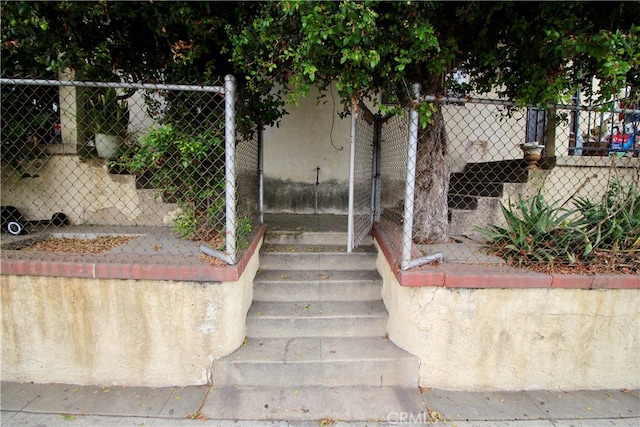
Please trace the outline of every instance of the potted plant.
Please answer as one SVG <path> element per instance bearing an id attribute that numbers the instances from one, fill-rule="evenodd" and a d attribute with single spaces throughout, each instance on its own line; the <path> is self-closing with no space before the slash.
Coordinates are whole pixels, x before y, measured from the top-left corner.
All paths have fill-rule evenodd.
<path id="1" fill-rule="evenodd" d="M 115 156 L 126 134 L 129 120 L 129 110 L 127 101 L 119 99 L 116 90 L 112 88 L 107 88 L 95 93 L 88 98 L 88 108 L 87 112 L 94 135 L 94 143 L 99 156 L 105 158 L 111 158 Z"/>
<path id="2" fill-rule="evenodd" d="M 541 158 L 541 154 L 545 146 L 540 144 L 536 141 L 520 144 L 520 148 L 521 148 L 524 154 L 524 159 L 527 164 L 525 169 L 530 170 L 541 170 L 537 163 Z"/>

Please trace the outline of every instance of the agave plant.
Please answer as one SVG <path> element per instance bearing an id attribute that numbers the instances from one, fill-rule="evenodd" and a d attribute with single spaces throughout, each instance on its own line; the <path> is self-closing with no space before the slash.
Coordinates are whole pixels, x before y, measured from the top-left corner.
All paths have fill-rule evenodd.
<path id="1" fill-rule="evenodd" d="M 619 252 L 640 252 L 640 190 L 635 183 L 624 186 L 614 181 L 599 204 L 585 198 L 578 198 L 573 202 L 583 218 L 584 227 L 593 242 L 593 246 L 600 250 Z"/>
<path id="2" fill-rule="evenodd" d="M 515 203 L 501 204 L 501 209 L 506 221 L 506 227 L 492 225 L 487 228 L 480 228 L 479 231 L 488 237 L 487 247 L 494 253 L 521 266 L 533 263 L 540 263 L 550 265 L 559 262 L 572 264 L 578 259 L 585 259 L 592 253 L 592 245 L 587 235 L 575 220 L 575 212 L 564 208 L 548 204 L 541 193 L 539 193 L 529 198 L 519 198 Z"/>

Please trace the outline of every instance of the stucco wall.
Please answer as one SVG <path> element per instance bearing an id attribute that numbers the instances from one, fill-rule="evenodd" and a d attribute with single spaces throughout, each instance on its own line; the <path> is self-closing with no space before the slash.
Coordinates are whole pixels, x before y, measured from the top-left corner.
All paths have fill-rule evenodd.
<path id="1" fill-rule="evenodd" d="M 323 100 L 317 101 L 318 90 L 313 89 L 307 98 L 300 100 L 299 105 L 288 107 L 289 114 L 283 117 L 279 125 L 265 129 L 263 136 L 264 140 L 264 185 L 265 211 L 273 212 L 314 213 L 317 207 L 319 212 L 332 213 L 346 213 L 348 209 L 348 191 L 350 136 L 350 117 L 342 119 L 337 114 L 343 110 L 336 89 L 332 89 Z M 316 186 L 316 178 L 320 184 Z"/>
<path id="2" fill-rule="evenodd" d="M 640 310 L 640 289 L 613 289 L 601 290 L 530 288 L 457 289 L 438 287 L 400 287 L 383 254 L 379 252 L 377 267 L 383 277 L 383 300 L 389 312 L 388 332 L 390 339 L 400 347 L 420 357 L 420 385 L 424 387 L 467 390 L 587 389 L 640 388 L 640 335 L 638 325 Z"/>
<path id="3" fill-rule="evenodd" d="M 66 155 L 55 155 L 32 162 L 23 173 L 9 167 L 2 168 L 2 204 L 17 206 L 27 219 L 50 219 L 54 212 L 64 212 L 72 224 L 135 225 L 170 225 L 177 209 L 177 205 L 164 203 L 155 199 L 153 194 L 154 190 L 137 190 L 134 175 L 113 175 L 108 173 L 106 161 L 101 159 L 81 160 L 79 156 L 72 154 Z"/>
<path id="4" fill-rule="evenodd" d="M 577 196 L 589 198 L 595 202 L 599 202 L 606 193 L 611 182 L 615 181 L 626 186 L 639 182 L 640 162 L 639 158 L 626 157 L 620 158 L 614 156 L 610 157 L 583 157 L 563 156 L 557 158 L 557 162 L 554 168 L 544 173 L 543 184 L 546 191 L 546 199 L 561 203 L 567 200 L 577 191 Z"/>
<path id="5" fill-rule="evenodd" d="M 217 283 L 135 280 L 100 280 L 35 276 L 0 276 L 2 295 L 2 379 L 9 381 L 57 382 L 100 385 L 159 386 L 204 384 L 208 381 L 212 361 L 232 352 L 241 345 L 246 334 L 246 315 L 252 300 L 253 291 L 252 282 L 258 267 L 258 248 L 238 281 Z"/>

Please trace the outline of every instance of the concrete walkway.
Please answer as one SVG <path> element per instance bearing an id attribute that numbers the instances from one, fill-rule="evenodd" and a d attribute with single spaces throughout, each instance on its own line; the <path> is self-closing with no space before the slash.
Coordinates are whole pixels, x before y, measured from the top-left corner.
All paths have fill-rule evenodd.
<path id="1" fill-rule="evenodd" d="M 107 387 L 1 382 L 1 426 L 275 426 L 376 426 L 436 424 L 446 426 L 547 426 L 551 427 L 590 426 L 640 426 L 640 392 L 636 390 L 485 392 L 471 392 L 380 387 L 354 387 L 336 388 L 314 387 L 288 388 L 216 389 L 205 386 L 153 388 L 133 387 Z"/>

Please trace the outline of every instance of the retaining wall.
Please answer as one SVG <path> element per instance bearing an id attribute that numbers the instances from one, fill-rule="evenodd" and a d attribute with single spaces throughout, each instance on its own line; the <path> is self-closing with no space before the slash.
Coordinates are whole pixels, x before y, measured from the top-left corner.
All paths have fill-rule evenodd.
<path id="1" fill-rule="evenodd" d="M 242 344 L 246 335 L 246 315 L 253 298 L 253 280 L 258 268 L 258 252 L 262 239 L 253 245 L 241 266 L 242 270 L 236 280 L 216 281 L 215 274 L 211 274 L 211 281 L 170 280 L 170 271 L 158 265 L 167 280 L 139 279 L 122 279 L 6 274 L 13 267 L 3 262 L 3 274 L 0 278 L 2 293 L 2 379 L 6 381 L 32 381 L 38 383 L 58 382 L 85 385 L 182 386 L 208 383 L 213 360 L 231 353 Z M 152 277 L 154 265 L 145 269 Z M 234 276 L 223 272 L 221 276 Z"/>
<path id="2" fill-rule="evenodd" d="M 612 389 L 636 389 L 640 387 L 640 327 L 640 278 L 635 276 L 567 277 L 523 273 L 471 266 L 426 267 L 402 275 L 384 250 L 379 250 L 377 267 L 383 278 L 383 300 L 389 312 L 388 335 L 395 344 L 420 358 L 419 386 L 453 390 Z M 376 239 L 379 249 L 382 244 Z"/>

